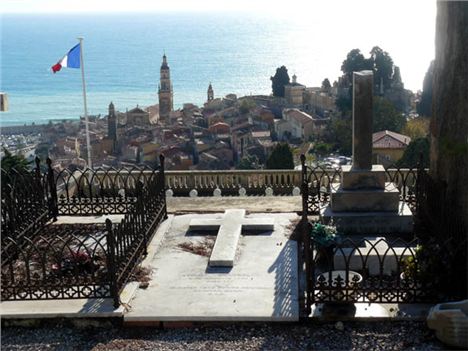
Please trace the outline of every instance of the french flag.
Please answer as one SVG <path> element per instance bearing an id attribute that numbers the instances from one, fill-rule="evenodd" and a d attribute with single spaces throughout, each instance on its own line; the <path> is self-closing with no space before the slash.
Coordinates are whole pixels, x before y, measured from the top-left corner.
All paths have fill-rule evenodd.
<path id="1" fill-rule="evenodd" d="M 70 50 L 68 52 L 60 61 L 51 67 L 52 70 L 54 74 L 59 71 L 60 71 L 62 67 L 73 68 L 80 68 L 80 43 L 79 43 Z"/>

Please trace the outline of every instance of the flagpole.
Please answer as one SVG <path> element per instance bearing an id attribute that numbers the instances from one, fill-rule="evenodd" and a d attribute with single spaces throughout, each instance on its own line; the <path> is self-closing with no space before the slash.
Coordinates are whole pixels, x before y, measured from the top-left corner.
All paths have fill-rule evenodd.
<path id="1" fill-rule="evenodd" d="M 80 63 L 82 79 L 83 98 L 84 102 L 84 110 L 85 120 L 86 134 L 87 150 L 88 166 L 91 170 L 92 168 L 91 147 L 90 142 L 89 127 L 89 123 L 87 107 L 86 90 L 84 70 L 83 49 L 83 38 L 81 37 L 76 38 L 79 40 L 80 44 Z"/>

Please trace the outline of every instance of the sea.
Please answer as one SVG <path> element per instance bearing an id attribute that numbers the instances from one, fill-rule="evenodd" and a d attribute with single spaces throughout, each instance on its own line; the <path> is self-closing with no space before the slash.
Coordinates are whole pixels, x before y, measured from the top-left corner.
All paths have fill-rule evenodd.
<path id="1" fill-rule="evenodd" d="M 1 65 L 0 90 L 8 94 L 9 111 L 0 113 L 1 126 L 46 123 L 50 120 L 76 119 L 83 114 L 81 70 L 64 68 L 54 75 L 50 68 L 78 42 L 77 37 L 82 37 L 88 109 L 90 115 L 105 114 L 111 100 L 120 112 L 134 107 L 156 104 L 160 65 L 165 52 L 170 67 L 174 93 L 174 108 L 180 108 L 185 103 L 193 103 L 200 106 L 205 102 L 209 82 L 213 85 L 215 97 L 222 97 L 230 93 L 241 95 L 271 94 L 271 77 L 279 66 L 286 65 L 290 76 L 296 73 L 298 82 L 308 86 L 319 86 L 325 77 L 332 82 L 338 78 L 342 62 L 350 50 L 359 47 L 366 55 L 374 45 L 382 45 L 375 35 L 358 35 L 348 32 L 345 26 L 337 31 L 320 23 L 259 14 L 237 13 L 176 13 L 93 14 L 5 14 L 1 16 Z M 414 87 L 422 85 L 423 75 L 430 60 L 429 56 L 422 64 Z M 385 47 L 390 53 L 394 44 L 389 44 Z M 405 82 L 405 66 L 400 67 Z M 416 53 L 407 52 L 413 59 Z"/>

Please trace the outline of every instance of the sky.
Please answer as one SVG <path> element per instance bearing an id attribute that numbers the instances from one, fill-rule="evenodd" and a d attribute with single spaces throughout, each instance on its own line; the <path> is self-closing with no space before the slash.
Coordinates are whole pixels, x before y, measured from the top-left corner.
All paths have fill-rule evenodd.
<path id="1" fill-rule="evenodd" d="M 227 12 L 231 13 L 242 12 L 283 18 L 304 23 L 304 35 L 300 38 L 291 38 L 291 40 L 300 40 L 309 45 L 315 45 L 307 39 L 316 35 L 317 28 L 323 29 L 323 35 L 338 46 L 346 48 L 346 52 L 353 48 L 360 48 L 367 57 L 372 45 L 377 45 L 390 53 L 395 63 L 399 64 L 405 87 L 415 91 L 421 89 L 424 76 L 430 62 L 435 57 L 435 34 L 436 0 L 280 0 L 130 0 L 83 0 L 75 1 L 53 0 L 0 0 L 0 13 L 71 13 L 104 13 L 109 14 L 121 12 L 129 13 L 134 12 Z M 334 55 L 336 52 L 326 52 L 322 55 Z M 307 25 L 313 33 L 307 34 Z"/>
<path id="2" fill-rule="evenodd" d="M 357 15 L 365 15 L 375 13 L 387 16 L 382 10 L 388 11 L 388 7 L 393 7 L 399 12 L 413 12 L 417 9 L 417 15 L 414 19 L 415 24 L 419 24 L 435 16 L 435 0 L 324 0 L 228 0 L 158 0 L 154 1 L 146 0 L 114 0 L 110 1 L 84 0 L 75 1 L 53 0 L 2 0 L 0 4 L 0 13 L 50 13 L 73 12 L 114 12 L 189 11 L 238 11 L 257 12 L 280 15 L 295 15 L 299 17 L 305 17 L 309 11 L 327 13 L 331 10 L 338 15 L 341 11 L 345 16 L 353 12 Z"/>

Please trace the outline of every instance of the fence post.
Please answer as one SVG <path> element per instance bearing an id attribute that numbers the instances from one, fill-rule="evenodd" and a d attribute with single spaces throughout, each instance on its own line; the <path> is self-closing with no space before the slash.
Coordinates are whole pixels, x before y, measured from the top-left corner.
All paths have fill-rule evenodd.
<path id="1" fill-rule="evenodd" d="M 36 168 L 35 166 L 34 172 L 36 180 L 40 186 L 41 177 L 40 166 L 40 159 L 37 155 L 35 158 L 35 162 Z"/>
<path id="2" fill-rule="evenodd" d="M 144 250 L 143 254 L 146 256 L 147 255 L 148 237 L 148 229 L 146 225 L 147 208 L 145 206 L 145 201 L 143 198 L 143 186 L 142 182 L 138 180 L 136 184 L 136 196 L 137 200 L 135 205 L 136 209 L 136 215 L 137 223 L 134 224 L 138 227 L 139 226 L 138 230 L 143 232 L 143 242 Z M 150 184 L 147 185 L 150 186 Z"/>
<path id="3" fill-rule="evenodd" d="M 50 211 L 54 221 L 57 221 L 58 211 L 57 194 L 57 190 L 56 183 L 54 175 L 54 171 L 52 167 L 52 160 L 48 157 L 46 161 L 48 168 L 47 178 L 50 195 L 49 204 L 49 211 Z"/>
<path id="4" fill-rule="evenodd" d="M 113 299 L 115 308 L 118 308 L 120 304 L 119 300 L 118 285 L 117 277 L 116 273 L 115 242 L 115 238 L 113 234 L 112 223 L 110 219 L 106 219 L 106 226 L 107 234 L 106 238 L 107 246 L 107 267 L 109 276 L 110 290 L 111 296 Z"/>
<path id="5" fill-rule="evenodd" d="M 422 151 L 419 155 L 419 160 L 417 164 L 416 194 L 415 229 L 415 233 L 418 235 L 423 234 L 425 217 L 423 213 L 427 208 L 427 203 L 424 202 L 428 199 L 425 200 L 427 188 L 427 180 L 425 172 L 423 160 L 423 156 Z"/>
<path id="6" fill-rule="evenodd" d="M 165 158 L 163 154 L 160 154 L 159 159 L 160 157 L 160 173 L 161 185 L 162 189 L 161 200 L 163 203 L 163 207 L 164 219 L 168 219 L 167 212 L 166 196 L 165 175 L 165 165 L 164 167 Z"/>
<path id="7" fill-rule="evenodd" d="M 16 212 L 13 199 L 14 197 L 13 191 L 13 187 L 9 184 L 5 186 L 6 191 L 3 195 L 6 206 L 6 209 L 2 207 L 2 210 L 7 212 L 9 217 L 8 229 L 9 229 L 11 237 L 15 240 L 17 239 L 16 226 L 17 219 Z"/>
<path id="8" fill-rule="evenodd" d="M 305 309 L 307 317 L 311 314 L 311 300 L 310 296 L 312 287 L 310 283 L 310 274 L 311 272 L 310 267 L 311 263 L 310 250 L 310 240 L 308 218 L 308 190 L 307 171 L 307 167 L 305 163 L 306 159 L 304 154 L 301 154 L 300 158 L 302 167 L 301 178 L 302 207 L 301 230 L 302 233 L 300 241 L 301 241 L 302 250 L 298 250 L 299 255 L 298 262 L 300 262 L 300 271 L 304 270 L 304 260 L 305 262 L 306 284 L 306 298 Z"/>

